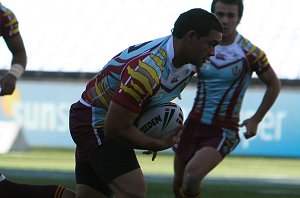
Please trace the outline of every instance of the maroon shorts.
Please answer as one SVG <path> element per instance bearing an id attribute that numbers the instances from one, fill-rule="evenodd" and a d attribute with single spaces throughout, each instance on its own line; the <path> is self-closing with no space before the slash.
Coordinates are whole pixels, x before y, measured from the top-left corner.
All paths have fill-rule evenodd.
<path id="1" fill-rule="evenodd" d="M 84 162 L 89 162 L 89 159 L 91 155 L 95 148 L 100 145 L 104 138 L 100 128 L 97 130 L 94 129 L 92 122 L 93 115 L 93 111 L 91 107 L 84 106 L 81 102 L 77 101 L 79 102 L 72 104 L 69 115 L 69 125 L 70 131 L 72 138 L 76 145 L 76 161 L 86 163 Z"/>
<path id="2" fill-rule="evenodd" d="M 223 157 L 224 157 L 233 151 L 240 141 L 239 137 L 238 132 L 231 130 L 212 126 L 199 123 L 188 118 L 185 123 L 185 129 L 182 133 L 180 140 L 180 142 L 173 147 L 174 152 L 184 161 L 189 161 L 197 150 L 199 150 L 204 147 L 212 147 L 218 150 Z"/>
<path id="3" fill-rule="evenodd" d="M 140 168 L 140 167 L 135 154 L 134 149 L 116 142 L 105 140 L 103 129 L 103 123 L 97 121 L 104 116 L 106 112 L 101 109 L 92 107 L 87 107 L 80 102 L 76 102 L 71 106 L 69 118 L 70 132 L 73 139 L 76 145 L 76 184 L 85 184 L 101 192 L 109 197 L 111 191 L 108 186 L 114 179 L 133 170 Z"/>

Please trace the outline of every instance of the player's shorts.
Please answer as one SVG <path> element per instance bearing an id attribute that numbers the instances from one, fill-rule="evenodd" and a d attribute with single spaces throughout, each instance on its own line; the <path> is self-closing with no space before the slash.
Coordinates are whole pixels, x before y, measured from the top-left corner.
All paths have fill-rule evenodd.
<path id="1" fill-rule="evenodd" d="M 92 118 L 96 117 L 92 114 L 96 113 L 92 108 L 84 105 L 79 102 L 72 104 L 70 111 L 70 129 L 71 135 L 76 145 L 76 184 L 84 184 L 90 186 L 109 197 L 112 193 L 108 185 L 110 183 L 116 178 L 140 167 L 136 157 L 134 149 L 125 145 L 111 141 L 106 141 L 103 134 L 103 128 L 99 128 L 95 129 L 92 125 Z"/>
<path id="2" fill-rule="evenodd" d="M 185 128 L 181 135 L 179 143 L 173 146 L 174 151 L 180 158 L 186 162 L 190 160 L 196 151 L 200 150 L 202 148 L 207 147 L 211 147 L 217 149 L 222 156 L 223 157 L 229 154 L 233 151 L 240 141 L 240 139 L 237 131 L 216 127 L 199 123 L 188 118 L 185 123 Z"/>

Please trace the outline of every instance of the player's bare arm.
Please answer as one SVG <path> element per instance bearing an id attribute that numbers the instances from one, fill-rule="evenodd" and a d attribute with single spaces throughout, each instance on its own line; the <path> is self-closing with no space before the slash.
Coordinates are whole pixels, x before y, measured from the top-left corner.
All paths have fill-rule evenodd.
<path id="1" fill-rule="evenodd" d="M 269 68 L 266 72 L 262 73 L 259 77 L 262 82 L 266 85 L 266 90 L 264 96 L 260 105 L 255 114 L 250 118 L 246 120 L 242 123 L 242 126 L 246 126 L 246 130 L 247 130 L 245 134 L 246 138 L 249 138 L 255 136 L 257 132 L 257 127 L 265 115 L 271 107 L 275 101 L 280 91 L 281 85 L 280 81 L 277 77 L 275 73 L 272 68 Z"/>
<path id="2" fill-rule="evenodd" d="M 7 45 L 13 56 L 12 59 L 12 64 L 16 63 L 21 64 L 24 68 L 25 69 L 27 62 L 27 57 L 26 52 L 22 38 L 20 34 L 14 36 L 13 37 L 5 38 L 5 41 Z"/>
<path id="3" fill-rule="evenodd" d="M 117 104 L 118 103 L 111 102 L 107 115 L 105 124 L 104 128 L 105 136 L 108 138 L 114 139 L 122 142 L 126 144 L 130 145 L 136 149 L 141 149 L 154 151 L 158 151 L 163 150 L 169 148 L 175 144 L 178 140 L 180 135 L 181 129 L 180 127 L 174 130 L 174 132 L 168 134 L 160 138 L 152 138 L 147 136 L 134 126 L 134 123 L 137 118 L 139 114 L 131 111 Z"/>
<path id="4" fill-rule="evenodd" d="M 12 58 L 11 69 L 5 74 L 1 80 L 1 91 L 0 95 L 8 95 L 12 94 L 15 89 L 17 78 L 19 78 L 23 73 L 25 69 L 27 62 L 27 57 L 26 52 L 22 38 L 20 34 L 10 37 L 4 39 L 8 47 L 11 52 L 13 57 Z"/>

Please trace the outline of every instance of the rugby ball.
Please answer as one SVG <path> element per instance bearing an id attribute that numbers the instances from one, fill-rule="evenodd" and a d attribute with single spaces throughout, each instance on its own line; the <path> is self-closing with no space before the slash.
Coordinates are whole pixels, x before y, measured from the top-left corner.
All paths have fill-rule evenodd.
<path id="1" fill-rule="evenodd" d="M 165 103 L 158 105 L 153 106 L 141 113 L 141 114 L 136 123 L 137 128 L 142 132 L 151 137 L 158 138 L 170 132 L 174 129 L 182 125 L 183 123 L 184 116 L 183 115 L 182 109 L 177 104 L 170 102 L 166 103 Z"/>

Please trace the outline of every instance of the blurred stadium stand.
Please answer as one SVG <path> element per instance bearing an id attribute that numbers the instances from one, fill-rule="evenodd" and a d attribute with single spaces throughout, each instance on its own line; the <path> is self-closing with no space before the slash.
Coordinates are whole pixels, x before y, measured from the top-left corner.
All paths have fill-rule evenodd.
<path id="1" fill-rule="evenodd" d="M 2 0 L 1 2 L 15 12 L 20 24 L 20 28 L 28 53 L 28 63 L 26 76 L 31 76 L 45 77 L 66 75 L 70 77 L 87 77 L 98 71 L 112 56 L 130 45 L 135 44 L 158 37 L 164 36 L 169 34 L 174 22 L 179 14 L 191 8 L 198 7 L 210 10 L 211 0 L 104 0 L 97 1 L 93 0 L 15 0 Z M 299 0 L 276 1 L 272 0 L 244 0 L 245 6 L 244 16 L 238 30 L 267 53 L 270 62 L 280 78 L 288 80 L 300 80 L 300 62 L 296 48 L 300 45 L 300 24 L 298 20 L 300 16 L 299 8 L 300 4 Z M 0 51 L 1 56 L 0 63 L 0 70 L 6 70 L 12 57 L 1 38 Z"/>

